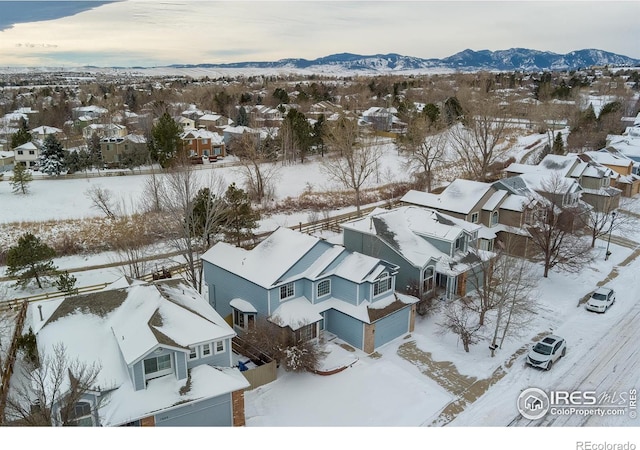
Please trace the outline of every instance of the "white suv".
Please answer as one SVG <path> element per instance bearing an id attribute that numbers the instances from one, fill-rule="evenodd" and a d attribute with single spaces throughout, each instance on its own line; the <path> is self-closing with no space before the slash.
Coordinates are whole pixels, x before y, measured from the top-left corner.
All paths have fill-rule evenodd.
<path id="1" fill-rule="evenodd" d="M 614 304 L 615 300 L 615 292 L 613 289 L 605 287 L 601 287 L 595 290 L 589 299 L 586 304 L 586 309 L 591 311 L 605 313 L 608 308 Z"/>
<path id="2" fill-rule="evenodd" d="M 550 370 L 552 366 L 555 362 L 566 354 L 566 341 L 561 337 L 554 335 L 548 335 L 534 345 L 526 357 L 526 363 L 531 366 Z"/>

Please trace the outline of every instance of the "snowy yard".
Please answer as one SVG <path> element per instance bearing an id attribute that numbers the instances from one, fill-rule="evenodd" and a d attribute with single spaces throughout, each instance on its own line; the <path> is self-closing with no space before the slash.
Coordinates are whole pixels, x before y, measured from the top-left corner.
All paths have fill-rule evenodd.
<path id="1" fill-rule="evenodd" d="M 352 353 L 358 360 L 344 371 L 330 376 L 289 373 L 280 368 L 277 381 L 245 393 L 247 427 L 292 426 L 435 426 L 447 423 L 451 426 L 506 426 L 517 417 L 516 400 L 521 390 L 533 386 L 544 388 L 561 387 L 581 388 L 576 383 L 585 379 L 576 372 L 596 363 L 601 354 L 589 354 L 610 329 L 633 313 L 639 303 L 640 281 L 636 275 L 640 269 L 640 258 L 623 266 L 624 259 L 633 253 L 631 249 L 611 243 L 612 256 L 604 262 L 606 241 L 598 240 L 592 262 L 579 273 L 570 274 L 552 270 L 548 279 L 542 278 L 542 267 L 538 267 L 539 280 L 534 300 L 539 307 L 538 313 L 516 336 L 508 338 L 492 359 L 485 339 L 465 353 L 456 335 L 439 333 L 439 314 L 427 318 L 417 317 L 415 332 L 391 342 L 370 356 L 356 350 Z M 27 220 L 42 221 L 59 218 L 80 218 L 98 215 L 83 193 L 90 185 L 99 184 L 133 205 L 142 188 L 145 175 L 68 180 L 37 180 L 32 183 L 32 193 L 25 197 L 11 194 L 8 183 L 0 183 L 3 223 Z M 569 352 L 549 373 L 525 367 L 522 348 L 541 332 L 554 332 L 566 338 Z M 282 167 L 277 189 L 278 197 L 298 195 L 311 185 L 318 190 L 332 189 L 315 163 Z M 613 271 L 618 274 L 607 284 L 618 291 L 618 300 L 610 311 L 602 315 L 588 313 L 577 302 Z M 461 383 L 480 384 L 497 373 L 501 375 L 471 402 L 462 402 L 462 408 L 456 408 L 463 396 L 446 377 L 454 372 Z M 54 262 L 62 269 L 112 262 L 116 255 L 105 254 L 59 258 Z M 77 273 L 78 285 L 82 286 L 114 281 L 122 275 L 116 268 Z M 392 173 L 394 180 L 381 176 L 378 183 L 407 179 L 396 150 L 385 153 L 381 173 Z M 309 213 L 270 217 L 262 222 L 261 230 L 305 222 Z M 547 137 L 541 134 L 521 138 L 512 151 L 517 158 L 524 156 L 529 146 Z M 588 425 L 639 426 L 638 421 L 624 416 Z M 640 370 L 631 370 L 620 390 L 640 385 Z M 215 169 L 215 174 L 230 182 L 238 177 L 233 168 Z M 29 295 L 28 292 L 16 292 L 6 283 L 0 287 L 6 297 Z M 640 243 L 640 231 L 624 236 Z M 340 235 L 325 235 L 333 242 L 340 242 Z M 597 380 L 587 379 L 589 389 L 597 385 Z M 433 372 L 432 367 L 442 367 L 442 372 Z"/>

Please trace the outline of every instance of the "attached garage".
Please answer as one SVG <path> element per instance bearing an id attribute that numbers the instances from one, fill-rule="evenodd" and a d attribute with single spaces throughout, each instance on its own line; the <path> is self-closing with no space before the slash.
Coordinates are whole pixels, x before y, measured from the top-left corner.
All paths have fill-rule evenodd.
<path id="1" fill-rule="evenodd" d="M 187 403 L 182 407 L 160 413 L 155 416 L 155 426 L 187 426 L 191 427 L 196 426 L 232 426 L 232 416 L 231 393 L 197 402 L 191 402 Z"/>
<path id="2" fill-rule="evenodd" d="M 375 322 L 374 347 L 377 348 L 404 334 L 408 333 L 409 329 L 409 323 L 411 307 L 409 306 L 384 317 Z"/>
<path id="3" fill-rule="evenodd" d="M 324 325 L 326 330 L 336 335 L 341 339 L 359 349 L 363 349 L 363 322 L 356 319 L 334 309 L 331 309 L 326 311 L 324 318 Z"/>

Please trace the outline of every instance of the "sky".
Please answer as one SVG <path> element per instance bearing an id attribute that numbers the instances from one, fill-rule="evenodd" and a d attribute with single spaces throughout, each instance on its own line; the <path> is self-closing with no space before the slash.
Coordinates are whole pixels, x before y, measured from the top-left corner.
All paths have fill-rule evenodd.
<path id="1" fill-rule="evenodd" d="M 530 429 L 521 422 L 515 431 L 504 428 L 517 416 L 516 399 L 523 389 L 533 387 L 544 389 L 594 389 L 598 394 L 618 392 L 640 386 L 637 345 L 628 345 L 628 340 L 637 340 L 640 328 L 635 326 L 640 309 L 636 294 L 640 288 L 640 257 L 625 266 L 623 262 L 633 250 L 611 243 L 612 256 L 605 262 L 606 240 L 599 239 L 594 250 L 595 260 L 579 273 L 567 273 L 554 269 L 546 280 L 541 277 L 542 265 L 537 265 L 535 278 L 539 280 L 534 296 L 539 312 L 491 358 L 484 339 L 466 353 L 455 336 L 438 334 L 439 315 L 417 319 L 416 328 L 409 338 L 400 338 L 379 349 L 380 358 L 372 358 L 359 351 L 349 353 L 359 360 L 347 370 L 331 376 L 279 372 L 275 382 L 245 393 L 246 428 L 224 436 L 225 442 L 254 442 L 285 437 L 313 448 L 326 447 L 327 441 L 352 442 L 384 449 L 407 445 L 412 448 L 424 442 L 454 448 L 513 449 L 516 441 L 518 449 L 579 449 L 575 441 L 623 443 L 630 441 L 637 444 L 637 430 L 640 420 L 629 415 L 618 417 L 593 417 L 584 427 L 570 428 L 582 417 L 575 415 L 560 417 L 555 425 L 563 429 Z M 86 180 L 33 180 L 31 193 L 26 197 L 10 193 L 9 183 L 0 183 L 0 200 L 8 215 L 19 215 L 22 220 L 69 217 L 87 217 L 96 213 L 79 193 L 83 189 L 76 181 L 88 186 L 96 182 L 120 195 L 139 192 L 142 177 L 135 176 L 103 177 Z M 427 364 L 405 358 L 397 350 L 413 342 L 420 352 L 430 352 L 432 361 L 451 361 L 457 373 L 485 380 L 500 366 L 507 372 L 484 395 L 464 409 L 447 427 L 437 428 L 441 410 L 458 397 L 436 381 L 442 379 L 434 371 L 429 376 Z M 567 339 L 569 353 L 548 372 L 524 366 L 524 354 L 519 354 L 512 366 L 505 366 L 511 355 L 542 331 L 554 332 Z M 608 284 L 618 292 L 616 304 L 605 314 L 596 314 L 577 307 L 577 300 L 589 292 L 614 269 L 618 274 Z M 323 187 L 322 175 L 308 170 L 317 164 L 309 161 L 306 165 L 284 166 L 278 196 L 297 195 L 307 181 L 319 189 Z M 112 262 L 112 253 L 58 257 L 55 262 L 61 270 Z M 79 287 L 114 281 L 121 275 L 112 268 L 76 273 Z M 514 156 L 523 156 L 530 145 L 544 136 L 535 134 L 521 138 L 514 147 Z M 97 448 L 113 448 L 113 438 L 126 439 L 118 430 L 107 430 L 110 439 L 99 440 Z M 305 427 L 341 427 L 322 431 L 324 439 L 309 439 Z M 396 151 L 388 152 L 385 166 L 393 169 L 399 166 Z M 180 431 L 168 436 L 158 429 L 144 439 L 172 439 Z M 62 191 L 74 191 L 78 203 L 69 203 Z M 192 430 L 190 436 L 198 441 L 198 432 L 206 440 L 208 430 Z M 624 234 L 628 238 L 640 243 L 640 230 Z M 53 209 L 54 203 L 66 203 L 68 211 Z M 49 439 L 45 430 L 39 430 L 36 439 Z M 640 199 L 636 198 L 634 209 L 640 208 Z M 14 429 L 7 429 L 6 433 L 19 433 Z M 283 430 L 284 426 L 297 428 Z"/>
<path id="2" fill-rule="evenodd" d="M 0 1 L 0 67 L 68 66 L 129 67 L 139 66 L 149 67 L 173 64 L 227 63 L 253 61 L 272 61 L 287 58 L 312 59 L 345 52 L 367 55 L 393 53 L 423 58 L 444 58 L 466 49 L 495 51 L 518 47 L 563 54 L 575 50 L 593 48 L 640 59 L 640 27 L 636 24 L 640 13 L 640 2 L 526 1 L 349 1 L 236 1 L 180 0 L 165 2 L 149 0 L 124 0 L 112 2 L 36 1 Z M 88 3 L 95 3 L 95 8 L 87 9 Z"/>

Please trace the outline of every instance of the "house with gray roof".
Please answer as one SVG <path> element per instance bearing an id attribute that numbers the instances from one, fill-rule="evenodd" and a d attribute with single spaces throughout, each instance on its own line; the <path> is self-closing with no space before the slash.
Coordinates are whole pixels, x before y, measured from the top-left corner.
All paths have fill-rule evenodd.
<path id="1" fill-rule="evenodd" d="M 347 249 L 385 260 L 398 266 L 397 285 L 399 291 L 409 293 L 424 298 L 435 295 L 450 299 L 463 296 L 476 290 L 482 279 L 481 273 L 482 263 L 492 257 L 494 253 L 476 249 L 480 226 L 431 209 L 414 206 L 404 206 L 390 210 L 376 209 L 367 216 L 340 225 L 344 232 L 344 245 Z"/>
<path id="2" fill-rule="evenodd" d="M 281 227 L 254 248 L 248 251 L 220 241 L 202 256 L 204 280 L 208 288 L 210 305 L 241 334 L 255 326 L 258 320 L 266 320 L 290 334 L 295 341 L 316 340 L 327 332 L 368 353 L 398 337 L 413 331 L 417 298 L 396 292 L 396 276 L 399 270 L 395 264 L 332 244 L 322 239 Z"/>
<path id="3" fill-rule="evenodd" d="M 99 365 L 100 370 L 95 383 L 75 407 L 74 423 L 84 426 L 221 426 L 244 425 L 243 391 L 250 385 L 233 363 L 231 341 L 236 333 L 200 295 L 182 280 L 170 279 L 149 283 L 123 278 L 101 291 L 67 297 L 61 300 L 45 301 L 31 307 L 31 318 L 40 355 L 51 355 L 59 343 L 64 344 L 68 356 L 86 366 Z M 69 391 L 71 380 L 64 380 L 67 384 L 61 391 Z"/>

